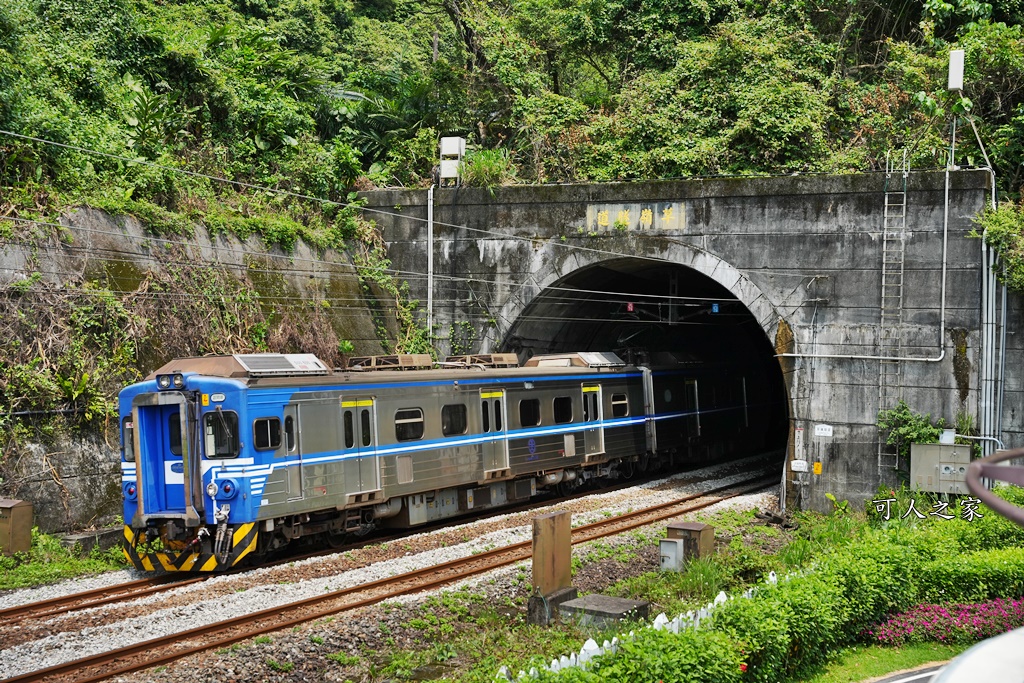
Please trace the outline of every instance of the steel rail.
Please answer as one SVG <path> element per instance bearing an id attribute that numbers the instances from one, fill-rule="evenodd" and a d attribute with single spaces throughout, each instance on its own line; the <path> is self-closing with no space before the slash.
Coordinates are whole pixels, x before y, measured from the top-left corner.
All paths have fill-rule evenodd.
<path id="1" fill-rule="evenodd" d="M 40 618 L 79 609 L 92 607 L 150 594 L 194 582 L 182 576 L 169 575 L 136 580 L 35 602 L 20 605 L 0 610 L 0 624 L 7 626 L 31 618 Z"/>
<path id="2" fill-rule="evenodd" d="M 362 548 L 368 543 L 388 543 L 415 534 L 434 531 L 454 522 L 461 524 L 483 520 L 496 516 L 520 513 L 585 497 L 596 491 L 580 491 L 569 495 L 544 498 L 524 504 L 485 509 L 478 514 L 461 515 L 456 518 L 383 535 L 376 535 L 371 539 L 262 563 L 255 567 L 242 567 L 211 575 L 167 574 L 113 585 L 12 607 L 0 610 L 0 629 L 31 619 L 39 619 L 139 598 L 160 593 L 202 581 L 212 577 L 244 573 L 253 569 L 263 569 Z M 653 479 L 656 475 L 603 487 L 596 493 L 611 493 Z M 679 482 L 690 483 L 698 480 L 681 478 Z"/>
<path id="3" fill-rule="evenodd" d="M 532 553 L 532 539 L 398 575 L 320 595 L 146 641 L 6 679 L 1 683 L 25 683 L 48 680 L 68 680 L 77 683 L 91 683 L 164 664 L 203 651 L 224 647 L 260 634 L 285 629 L 339 613 L 378 603 L 391 598 L 441 587 L 490 570 L 529 558 Z M 777 485 L 777 476 L 766 477 L 722 486 L 582 526 L 572 530 L 573 545 L 620 533 L 683 513 L 700 509 L 739 495 Z M 733 493 L 682 509 L 686 503 L 734 488 Z M 222 637 L 189 647 L 182 647 L 183 642 L 222 632 Z M 370 594 L 339 602 L 342 598 Z M 158 648 L 167 648 L 167 652 L 157 652 Z M 298 612 L 298 616 L 286 616 Z"/>

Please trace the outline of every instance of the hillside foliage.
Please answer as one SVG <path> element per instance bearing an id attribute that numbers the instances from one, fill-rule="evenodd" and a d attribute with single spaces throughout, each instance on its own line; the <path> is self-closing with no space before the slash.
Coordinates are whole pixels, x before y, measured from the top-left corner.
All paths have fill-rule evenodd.
<path id="1" fill-rule="evenodd" d="M 1019 197 L 1024 171 L 1024 0 L 927 0 L 923 3 L 820 0 L 328 0 L 4 0 L 0 8 L 0 244 L 65 238 L 54 222 L 69 207 L 84 205 L 139 217 L 154 234 L 185 239 L 198 226 L 291 251 L 300 239 L 316 249 L 350 249 L 366 292 L 383 292 L 396 303 L 399 339 L 380 339 L 383 349 L 429 351 L 429 333 L 417 327 L 405 289 L 388 274 L 382 243 L 352 208 L 353 190 L 430 184 L 440 135 L 464 135 L 471 147 L 463 169 L 470 184 L 594 181 L 751 174 L 870 171 L 884 168 L 887 153 L 907 149 L 913 169 L 946 166 L 954 116 L 959 122 L 956 163 L 965 167 L 991 161 L 1003 196 Z M 49 302 L 39 269 L 6 280 L 0 299 L 10 314 L 4 344 L 10 362 L 0 374 L 0 403 L 11 413 L 71 411 L 86 422 L 108 422 L 115 388 L 148 370 L 140 349 L 152 348 L 137 302 L 153 293 L 97 289 L 97 282 L 73 281 L 64 293 L 86 303 Z M 252 282 L 225 284 L 238 307 L 208 317 L 183 353 L 223 352 L 223 339 L 236 340 L 236 350 L 296 350 L 296 330 L 323 329 L 258 303 Z M 1002 256 L 1019 251 L 1024 218 L 1017 208 L 986 216 Z M 967 52 L 964 93 L 946 91 L 947 53 L 956 47 Z M 184 280 L 167 290 L 200 303 L 221 295 Z M 330 357 L 351 350 L 344 329 L 318 335 Z M 34 339 L 41 328 L 51 330 L 49 347 Z M 97 345 L 107 349 L 99 359 L 80 353 Z M 1024 279 L 1012 266 L 1006 280 Z"/>
<path id="2" fill-rule="evenodd" d="M 352 187 L 429 184 L 439 135 L 464 135 L 476 151 L 502 150 L 501 181 L 544 182 L 661 178 L 697 175 L 864 171 L 884 167 L 886 152 L 907 148 L 914 168 L 945 166 L 954 114 L 960 116 L 957 163 L 982 166 L 983 156 L 966 118 L 973 120 L 1004 191 L 1016 195 L 1024 181 L 1024 2 L 962 0 L 891 3 L 825 0 L 528 0 L 524 2 L 465 0 L 8 0 L 0 5 L 0 129 L 69 146 L 61 147 L 0 133 L 0 185 L 7 190 L 39 186 L 73 199 L 152 203 L 173 212 L 202 211 L 242 188 L 166 170 L 175 168 L 331 200 L 344 200 Z M 948 51 L 966 50 L 965 90 L 951 95 L 945 88 Z M 124 159 L 157 162 L 148 167 Z"/>

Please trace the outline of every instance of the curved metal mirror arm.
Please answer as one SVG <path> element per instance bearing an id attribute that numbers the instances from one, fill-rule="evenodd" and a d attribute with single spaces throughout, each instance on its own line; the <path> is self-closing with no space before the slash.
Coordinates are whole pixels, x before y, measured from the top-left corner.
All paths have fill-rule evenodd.
<path id="1" fill-rule="evenodd" d="M 1019 525 L 1024 526 L 1024 510 L 996 496 L 983 485 L 981 479 L 984 478 L 1024 486 L 1024 467 L 1018 466 L 1000 465 L 1001 462 L 1024 457 L 1024 447 L 999 453 L 970 463 L 967 470 L 966 481 L 968 489 L 988 507 Z"/>

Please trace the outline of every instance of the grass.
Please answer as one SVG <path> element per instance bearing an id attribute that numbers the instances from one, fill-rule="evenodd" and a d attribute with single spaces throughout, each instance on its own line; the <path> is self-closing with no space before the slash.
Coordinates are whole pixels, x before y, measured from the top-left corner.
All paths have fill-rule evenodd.
<path id="1" fill-rule="evenodd" d="M 74 549 L 65 548 L 56 537 L 40 533 L 36 527 L 32 530 L 32 545 L 29 551 L 11 556 L 0 556 L 0 590 L 5 590 L 43 585 L 70 578 L 128 568 L 119 546 L 105 551 L 95 547 L 89 555 L 84 557 Z"/>
<path id="2" fill-rule="evenodd" d="M 819 671 L 815 672 L 810 676 L 790 679 L 785 683 L 848 683 L 862 681 L 935 662 L 943 662 L 951 659 L 967 649 L 971 644 L 950 645 L 935 643 L 921 643 L 895 648 L 879 646 L 855 646 L 844 650 Z"/>

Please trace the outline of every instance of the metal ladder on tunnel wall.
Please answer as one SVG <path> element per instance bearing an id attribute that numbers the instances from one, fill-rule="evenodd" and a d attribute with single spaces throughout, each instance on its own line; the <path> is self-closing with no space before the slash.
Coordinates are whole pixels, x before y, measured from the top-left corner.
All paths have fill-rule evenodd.
<path id="1" fill-rule="evenodd" d="M 897 160 L 887 154 L 886 163 L 882 244 L 881 303 L 878 356 L 882 357 L 879 370 L 879 411 L 893 409 L 902 395 L 902 369 L 899 359 L 902 355 L 902 326 L 906 232 L 907 180 L 909 169 L 907 154 L 905 149 Z M 894 470 L 899 465 L 897 447 L 888 445 L 879 437 L 878 452 L 878 466 L 880 470 L 886 456 L 891 457 Z"/>

